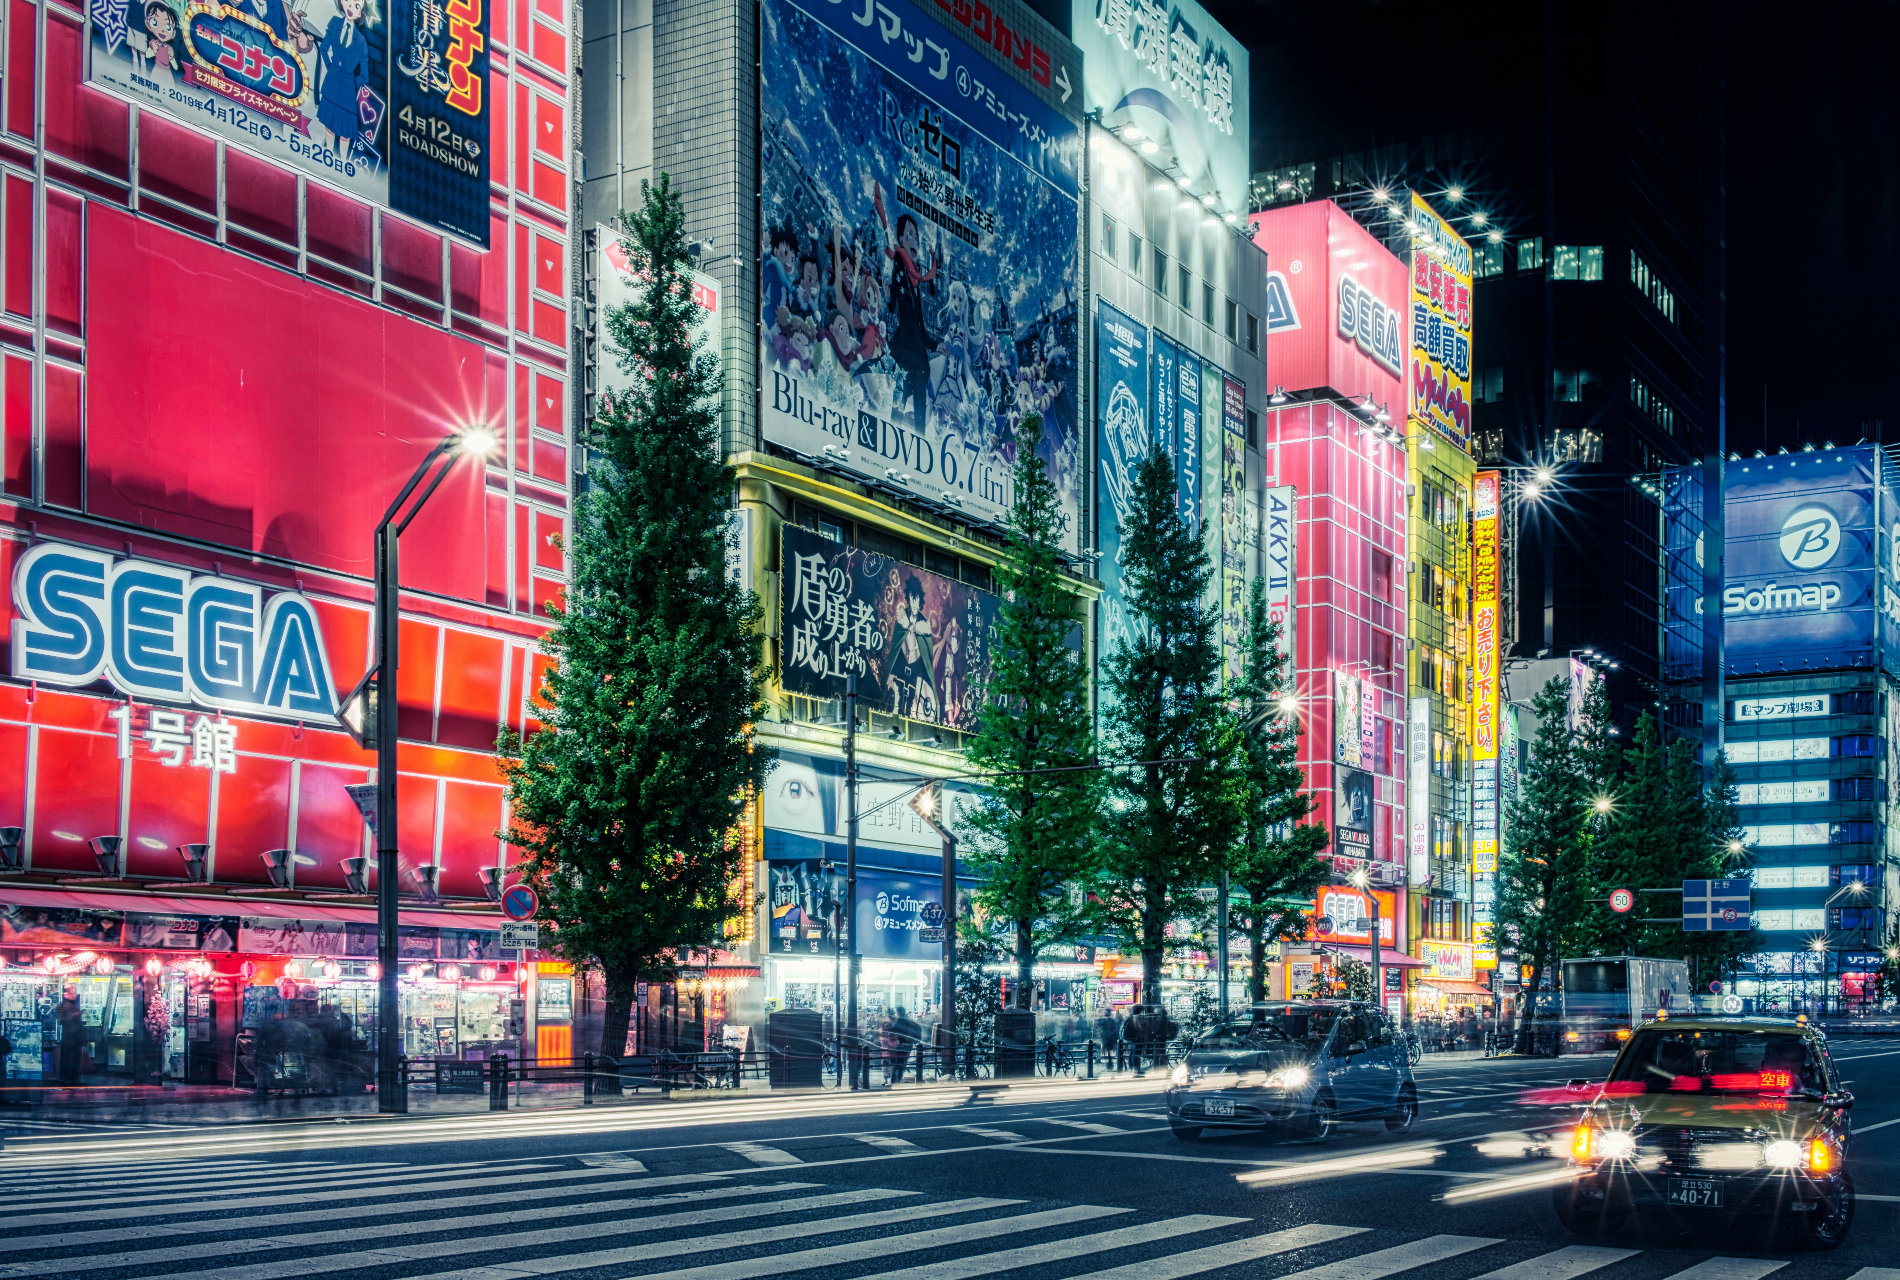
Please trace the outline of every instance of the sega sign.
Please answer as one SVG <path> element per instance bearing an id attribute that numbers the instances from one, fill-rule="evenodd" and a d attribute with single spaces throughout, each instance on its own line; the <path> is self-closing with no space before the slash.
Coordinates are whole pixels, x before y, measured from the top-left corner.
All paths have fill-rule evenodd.
<path id="1" fill-rule="evenodd" d="M 1363 353 L 1395 376 L 1400 374 L 1404 357 L 1398 315 L 1371 291 L 1362 287 L 1351 276 L 1342 274 L 1338 283 L 1338 334 L 1343 339 L 1352 339 Z"/>
<path id="2" fill-rule="evenodd" d="M 1267 360 L 1274 384 L 1293 394 L 1312 391 L 1343 397 L 1369 396 L 1398 416 L 1407 402 L 1405 377 L 1408 354 L 1406 323 L 1410 278 L 1406 265 L 1340 207 L 1327 200 L 1251 214 L 1255 243 L 1267 252 L 1272 267 L 1261 303 L 1267 324 Z M 1323 322 L 1330 312 L 1335 323 Z"/>
<path id="3" fill-rule="evenodd" d="M 335 724 L 336 689 L 315 608 L 303 594 L 282 591 L 266 599 L 262 588 L 161 563 L 115 557 L 87 548 L 42 542 L 18 558 L 11 583 L 16 615 L 11 630 L 12 675 L 55 685 L 83 687 L 104 678 L 126 695 Z"/>
<path id="4" fill-rule="evenodd" d="M 1731 674 L 1871 665 L 1875 652 L 1877 542 L 1875 488 L 1881 460 L 1871 446 L 1750 459 L 1731 463 L 1725 471 L 1726 571 L 1721 597 L 1726 655 Z"/>

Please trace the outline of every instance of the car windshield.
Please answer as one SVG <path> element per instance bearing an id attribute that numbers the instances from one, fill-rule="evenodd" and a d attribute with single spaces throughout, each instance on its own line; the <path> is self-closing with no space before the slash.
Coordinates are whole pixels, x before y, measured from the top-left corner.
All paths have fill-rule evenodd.
<path id="1" fill-rule="evenodd" d="M 1604 1091 L 1610 1094 L 1662 1093 L 1819 1094 L 1825 1091 L 1825 1076 L 1817 1053 L 1798 1035 L 1752 1030 L 1648 1030 L 1639 1031 L 1617 1060 Z"/>
<path id="2" fill-rule="evenodd" d="M 1316 1050 L 1326 1039 L 1342 1011 L 1327 1007 L 1288 1005 L 1253 1009 L 1247 1018 L 1234 1019 L 1215 1028 L 1197 1042 L 1197 1047 L 1211 1049 L 1254 1049 L 1274 1044 L 1298 1043 L 1310 1050 Z"/>

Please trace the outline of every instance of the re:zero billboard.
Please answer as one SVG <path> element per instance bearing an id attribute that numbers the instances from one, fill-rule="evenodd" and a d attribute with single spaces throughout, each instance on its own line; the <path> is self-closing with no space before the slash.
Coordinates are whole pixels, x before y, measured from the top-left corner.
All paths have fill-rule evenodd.
<path id="1" fill-rule="evenodd" d="M 489 240 L 488 0 L 90 0 L 91 38 L 86 82 L 316 177 L 350 194 L 486 248 Z"/>
<path id="2" fill-rule="evenodd" d="M 1062 545 L 1078 551 L 1085 452 L 1078 437 L 1077 201 L 1080 143 L 1078 130 L 907 0 L 852 6 L 837 0 L 766 0 L 761 9 L 762 178 L 760 346 L 763 433 L 767 439 L 983 525 L 1002 522 L 1011 503 L 1016 426 L 1032 413 L 1044 420 L 1037 453 L 1048 467 L 1069 522 Z"/>

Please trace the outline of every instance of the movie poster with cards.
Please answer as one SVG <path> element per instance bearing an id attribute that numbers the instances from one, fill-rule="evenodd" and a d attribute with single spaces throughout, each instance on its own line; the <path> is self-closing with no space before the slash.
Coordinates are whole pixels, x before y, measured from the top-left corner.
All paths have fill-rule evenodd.
<path id="1" fill-rule="evenodd" d="M 974 524 L 1001 524 L 1011 504 L 1020 423 L 1038 415 L 1043 426 L 1033 447 L 1052 477 L 1068 522 L 1062 545 L 1078 551 L 1086 454 L 1079 437 L 1077 220 L 1080 137 L 1077 127 L 1004 75 L 933 16 L 905 0 L 881 0 L 874 10 L 830 0 L 765 0 L 761 7 L 761 223 L 760 348 L 763 434 L 778 445 Z"/>

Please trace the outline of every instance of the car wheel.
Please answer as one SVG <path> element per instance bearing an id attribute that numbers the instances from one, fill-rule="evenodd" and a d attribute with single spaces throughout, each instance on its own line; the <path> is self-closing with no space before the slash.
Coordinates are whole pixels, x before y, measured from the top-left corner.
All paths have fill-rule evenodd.
<path id="1" fill-rule="evenodd" d="M 1178 1140 L 1185 1141 L 1198 1141 L 1203 1129 L 1199 1126 L 1184 1125 L 1171 1122 L 1170 1126 L 1174 1137 Z"/>
<path id="2" fill-rule="evenodd" d="M 1394 1111 L 1385 1117 L 1385 1123 L 1388 1130 L 1401 1132 L 1409 1130 L 1417 1118 L 1418 1104 L 1414 1087 L 1408 1084 L 1401 1087 Z"/>
<path id="3" fill-rule="evenodd" d="M 1331 1093 L 1318 1094 L 1308 1109 L 1303 1136 L 1310 1138 L 1323 1138 L 1329 1135 L 1337 1123 L 1337 1106 Z"/>
<path id="4" fill-rule="evenodd" d="M 1561 1184 L 1553 1190 L 1553 1204 L 1557 1217 L 1566 1230 L 1583 1237 L 1594 1238 L 1611 1234 L 1622 1225 L 1622 1217 L 1609 1215 L 1603 1202 L 1585 1199 L 1578 1184 Z"/>
<path id="5" fill-rule="evenodd" d="M 1810 1250 L 1831 1251 L 1838 1248 L 1845 1239 L 1853 1221 L 1855 1205 L 1855 1196 L 1851 1179 L 1843 1172 L 1837 1193 L 1830 1199 L 1826 1199 L 1813 1211 L 1799 1215 L 1804 1220 L 1800 1229 L 1800 1239 Z"/>

